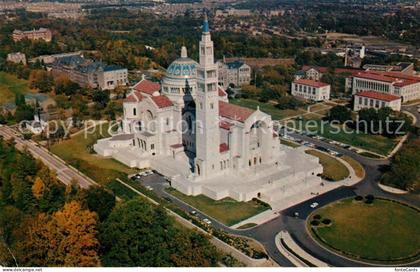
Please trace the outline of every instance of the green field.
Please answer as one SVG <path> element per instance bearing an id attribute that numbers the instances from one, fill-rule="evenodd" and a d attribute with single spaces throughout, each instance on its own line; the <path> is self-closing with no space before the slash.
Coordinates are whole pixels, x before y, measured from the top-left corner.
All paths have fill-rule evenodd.
<path id="1" fill-rule="evenodd" d="M 321 152 L 314 150 L 307 150 L 306 153 L 314 156 L 318 157 L 320 162 L 323 167 L 323 176 L 333 181 L 339 181 L 344 179 L 349 176 L 349 171 L 347 167 L 335 158 Z"/>
<path id="2" fill-rule="evenodd" d="M 130 173 L 134 173 L 134 170 L 112 159 L 101 157 L 100 156 L 90 152 L 93 145 L 98 139 L 108 137 L 110 136 L 107 132 L 108 126 L 106 123 L 102 128 L 102 132 L 98 128 L 95 133 L 86 135 L 82 133 L 70 139 L 59 142 L 51 147 L 52 152 L 87 175 L 94 180 L 102 184 L 106 184 L 114 180 L 118 177 L 123 177 Z"/>
<path id="3" fill-rule="evenodd" d="M 178 191 L 174 189 L 170 188 L 168 192 L 179 199 L 183 201 L 196 208 L 202 212 L 228 226 L 231 226 L 266 210 L 270 208 L 256 201 L 243 202 L 239 202 L 229 198 L 224 199 L 216 201 L 209 198 L 203 195 L 195 196 L 189 196 L 185 195 Z"/>
<path id="4" fill-rule="evenodd" d="M 387 200 L 375 199 L 372 204 L 367 204 L 362 201 L 356 201 L 353 199 L 347 199 L 331 204 L 316 211 L 316 214 L 321 215 L 321 221 L 327 218 L 333 221 L 330 225 L 320 225 L 316 227 L 312 227 L 312 233 L 320 242 L 337 251 L 356 259 L 360 259 L 378 263 L 401 263 L 408 262 L 420 257 L 420 214 L 418 210 L 393 202 Z M 314 213 L 308 222 L 308 227 L 314 218 Z"/>
<path id="5" fill-rule="evenodd" d="M 347 133 L 341 129 L 334 127 L 327 123 L 323 125 L 321 124 L 322 120 L 304 120 L 300 121 L 294 120 L 286 124 L 289 126 L 301 130 L 307 130 L 311 132 L 316 133 L 326 138 L 330 139 L 344 143 L 383 155 L 390 153 L 397 143 L 399 139 L 393 139 L 389 138 L 379 135 L 373 135 L 361 133 L 357 133 L 348 129 L 350 133 Z"/>
<path id="6" fill-rule="evenodd" d="M 281 110 L 277 108 L 273 105 L 268 103 L 264 103 L 251 99 L 231 99 L 229 102 L 233 104 L 239 105 L 245 107 L 256 110 L 258 106 L 262 112 L 264 112 L 270 115 L 271 115 L 273 120 L 280 120 L 288 117 L 295 116 L 301 114 L 306 113 L 306 111 L 302 109 L 292 110 L 293 109 Z"/>
<path id="7" fill-rule="evenodd" d="M 28 81 L 20 79 L 19 79 L 15 76 L 4 72 L 0 72 L 0 105 L 1 105 L 8 102 L 14 102 L 16 93 L 17 94 L 23 94 L 29 92 L 29 88 Z"/>
<path id="8" fill-rule="evenodd" d="M 359 162 L 352 158 L 348 156 L 344 156 L 340 159 L 342 159 L 348 163 L 349 163 L 352 168 L 354 169 L 356 176 L 360 178 L 364 177 L 365 173 L 365 171 L 363 167 Z"/>

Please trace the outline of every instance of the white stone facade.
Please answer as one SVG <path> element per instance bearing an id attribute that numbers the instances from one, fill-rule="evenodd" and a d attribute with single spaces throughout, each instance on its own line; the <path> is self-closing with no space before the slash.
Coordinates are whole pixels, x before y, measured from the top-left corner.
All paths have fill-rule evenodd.
<path id="1" fill-rule="evenodd" d="M 379 109 L 381 108 L 388 107 L 395 111 L 401 111 L 401 98 L 397 96 L 384 94 L 371 91 L 365 91 L 363 92 L 359 92 L 354 95 L 354 105 L 353 110 L 358 111 L 362 109 L 369 108 Z"/>
<path id="2" fill-rule="evenodd" d="M 292 82 L 291 93 L 293 96 L 305 99 L 316 101 L 326 101 L 330 99 L 330 85 L 318 81 L 306 79 L 299 79 Z"/>
<path id="3" fill-rule="evenodd" d="M 204 21 L 202 38 L 199 44 L 200 58 L 198 63 L 188 58 L 186 48 L 182 48 L 181 57 L 169 66 L 160 91 L 155 83 L 144 79 L 133 87 L 132 92 L 124 102 L 124 118 L 118 135 L 98 141 L 93 149 L 100 155 L 114 158 L 131 167 L 145 168 L 151 167 L 171 179 L 171 186 L 187 195 L 196 195 L 203 194 L 214 199 L 229 197 L 239 201 L 248 201 L 256 197 L 264 201 L 273 202 L 293 193 L 298 193 L 300 187 L 310 188 L 321 183 L 319 175 L 323 170 L 317 158 L 306 154 L 301 150 L 294 150 L 280 145 L 279 137 L 273 128 L 273 122 L 270 116 L 258 110 L 253 110 L 228 103 L 227 95 L 218 85 L 218 67 L 214 60 L 214 46 L 212 42 L 207 20 Z"/>
<path id="4" fill-rule="evenodd" d="M 353 90 L 353 94 L 363 91 L 372 91 L 380 93 L 393 95 L 398 96 L 402 98 L 402 102 L 407 102 L 415 100 L 420 99 L 420 77 L 406 75 L 402 73 L 398 72 L 378 72 L 370 71 L 368 72 L 363 72 L 359 73 L 353 77 L 353 84 L 352 82 Z"/>

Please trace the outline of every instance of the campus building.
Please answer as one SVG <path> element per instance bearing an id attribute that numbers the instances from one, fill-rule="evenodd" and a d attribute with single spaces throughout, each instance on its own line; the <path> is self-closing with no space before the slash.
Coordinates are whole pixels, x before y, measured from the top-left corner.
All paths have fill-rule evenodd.
<path id="1" fill-rule="evenodd" d="M 14 42 L 20 41 L 24 39 L 35 40 L 43 40 L 49 43 L 52 39 L 52 34 L 51 30 L 45 28 L 41 28 L 37 30 L 24 31 L 18 30 L 14 30 L 12 34 L 12 38 Z"/>
<path id="2" fill-rule="evenodd" d="M 102 62 L 86 59 L 79 55 L 71 55 L 55 59 L 51 66 L 51 70 L 54 75 L 58 75 L 62 74 L 67 76 L 72 81 L 77 83 L 83 87 L 98 88 L 102 90 L 112 90 L 120 86 L 126 86 L 128 82 L 128 69 L 113 65 L 107 65 Z"/>
<path id="3" fill-rule="evenodd" d="M 217 61 L 218 69 L 218 76 L 219 84 L 225 91 L 229 87 L 239 87 L 245 85 L 249 85 L 251 81 L 251 67 L 245 63 L 241 61 L 226 62 L 224 61 Z"/>
<path id="4" fill-rule="evenodd" d="M 317 157 L 306 154 L 303 149 L 294 149 L 281 145 L 271 117 L 258 109 L 254 110 L 229 103 L 226 93 L 218 84 L 218 66 L 214 59 L 214 46 L 206 17 L 203 26 L 203 30 L 199 46 L 199 62 L 188 57 L 186 47 L 182 48 L 180 57 L 171 64 L 160 84 L 144 79 L 134 86 L 123 104 L 124 116 L 117 134 L 110 138 L 98 140 L 93 149 L 100 155 L 113 158 L 131 167 L 155 169 L 170 179 L 172 187 L 187 195 L 198 195 L 203 194 L 213 199 L 221 199 L 230 197 L 238 201 L 248 201 L 254 198 L 258 198 L 269 203 L 274 207 L 281 201 L 296 199 L 303 191 L 312 191 L 314 187 L 321 186 L 322 180 L 318 175 L 323 171 Z"/>
<path id="5" fill-rule="evenodd" d="M 387 94 L 371 91 L 362 91 L 354 94 L 354 105 L 353 110 L 358 111 L 362 109 L 371 108 L 378 109 L 388 107 L 395 111 L 401 111 L 401 97 L 393 95 Z"/>
<path id="6" fill-rule="evenodd" d="M 18 53 L 9 53 L 7 56 L 7 61 L 13 63 L 26 65 L 27 63 L 25 54 L 20 52 L 16 52 Z"/>
<path id="7" fill-rule="evenodd" d="M 305 79 L 299 79 L 292 82 L 292 87 L 291 94 L 296 97 L 316 101 L 325 101 L 330 99 L 330 89 L 331 91 L 330 85 L 322 82 L 313 80 Z"/>
<path id="8" fill-rule="evenodd" d="M 394 95 L 402 98 L 402 102 L 406 102 L 415 100 L 420 99 L 420 77 L 412 76 L 408 75 L 398 72 L 380 72 L 369 71 L 365 72 L 360 72 L 356 74 L 352 77 L 352 93 L 356 94 L 363 91 L 372 91 L 380 93 Z"/>

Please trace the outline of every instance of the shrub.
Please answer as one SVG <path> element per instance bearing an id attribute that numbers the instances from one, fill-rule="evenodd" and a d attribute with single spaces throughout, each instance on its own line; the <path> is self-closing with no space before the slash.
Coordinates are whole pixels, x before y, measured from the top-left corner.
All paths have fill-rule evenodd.
<path id="1" fill-rule="evenodd" d="M 321 219 L 321 215 L 317 214 L 316 215 L 315 214 L 313 218 L 316 220 L 320 220 Z"/>
<path id="2" fill-rule="evenodd" d="M 317 226 L 321 223 L 317 220 L 313 220 L 309 223 L 313 226 Z"/>
<path id="3" fill-rule="evenodd" d="M 372 204 L 373 203 L 373 199 L 367 199 L 363 202 L 366 204 Z"/>
<path id="4" fill-rule="evenodd" d="M 330 219 L 326 218 L 322 220 L 322 223 L 325 225 L 330 225 L 332 222 Z"/>
<path id="5" fill-rule="evenodd" d="M 354 199 L 357 201 L 362 201 L 363 199 L 363 197 L 358 195 L 358 197 L 357 195 Z"/>
<path id="6" fill-rule="evenodd" d="M 373 201 L 374 200 L 374 196 L 370 194 L 368 195 L 366 195 L 365 198 L 367 200 Z"/>

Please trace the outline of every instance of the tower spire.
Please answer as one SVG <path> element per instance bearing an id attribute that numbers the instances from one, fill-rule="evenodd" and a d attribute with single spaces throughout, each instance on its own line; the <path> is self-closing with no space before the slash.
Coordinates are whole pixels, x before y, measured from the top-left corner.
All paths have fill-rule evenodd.
<path id="1" fill-rule="evenodd" d="M 203 33 L 208 33 L 210 32 L 208 18 L 207 13 L 208 12 L 204 11 L 204 15 L 203 28 Z"/>

